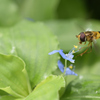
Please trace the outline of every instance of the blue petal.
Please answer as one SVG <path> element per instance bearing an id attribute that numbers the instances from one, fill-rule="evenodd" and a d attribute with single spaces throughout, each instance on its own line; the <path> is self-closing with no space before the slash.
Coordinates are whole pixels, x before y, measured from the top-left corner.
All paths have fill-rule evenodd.
<path id="1" fill-rule="evenodd" d="M 68 53 L 66 56 L 71 59 L 75 56 L 71 53 Z"/>
<path id="2" fill-rule="evenodd" d="M 55 53 L 59 52 L 59 53 L 62 57 L 64 59 L 68 60 L 73 63 L 74 63 L 75 60 L 71 59 L 75 56 L 71 54 L 73 53 L 72 52 L 67 54 L 67 55 L 63 53 L 63 50 L 55 50 L 47 54 L 51 55 Z"/>
<path id="3" fill-rule="evenodd" d="M 62 73 L 64 72 L 64 66 L 60 60 L 58 60 L 58 66 Z"/>
<path id="4" fill-rule="evenodd" d="M 26 19 L 30 21 L 35 21 L 31 18 L 27 18 L 29 17 L 25 18 Z"/>
<path id="5" fill-rule="evenodd" d="M 77 74 L 68 68 L 66 68 L 66 72 L 65 75 L 73 75 L 77 76 Z"/>
<path id="6" fill-rule="evenodd" d="M 73 59 L 69 59 L 70 62 L 73 63 L 76 61 Z"/>
<path id="7" fill-rule="evenodd" d="M 59 52 L 59 50 L 55 50 L 49 53 L 47 54 L 51 55 L 55 53 Z"/>
<path id="8" fill-rule="evenodd" d="M 63 53 L 63 50 L 59 50 L 59 54 L 65 59 L 70 61 L 70 62 L 74 63 L 75 60 L 71 59 L 75 56 L 73 55 L 72 54 L 70 58 L 70 53 L 68 57 L 67 58 L 66 54 Z"/>
<path id="9" fill-rule="evenodd" d="M 63 50 L 59 50 L 59 54 L 65 59 L 66 59 L 66 56 L 63 52 Z"/>

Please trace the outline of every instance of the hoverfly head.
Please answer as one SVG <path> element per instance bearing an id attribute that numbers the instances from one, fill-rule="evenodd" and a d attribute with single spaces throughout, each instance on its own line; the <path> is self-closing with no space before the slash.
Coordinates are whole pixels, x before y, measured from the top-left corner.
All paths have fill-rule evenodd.
<path id="1" fill-rule="evenodd" d="M 80 39 L 83 43 L 84 42 L 86 41 L 86 37 L 83 31 L 82 33 L 81 31 L 80 35 Z"/>

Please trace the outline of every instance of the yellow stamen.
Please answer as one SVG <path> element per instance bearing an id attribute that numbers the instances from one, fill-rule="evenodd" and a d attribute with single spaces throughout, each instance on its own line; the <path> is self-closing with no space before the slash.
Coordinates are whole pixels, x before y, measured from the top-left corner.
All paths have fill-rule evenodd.
<path id="1" fill-rule="evenodd" d="M 75 48 L 78 48 L 78 46 L 74 45 Z"/>
<path id="2" fill-rule="evenodd" d="M 71 69 L 74 67 L 70 66 L 68 67 Z"/>
<path id="3" fill-rule="evenodd" d="M 72 49 L 72 53 L 75 53 L 74 49 L 73 51 Z"/>

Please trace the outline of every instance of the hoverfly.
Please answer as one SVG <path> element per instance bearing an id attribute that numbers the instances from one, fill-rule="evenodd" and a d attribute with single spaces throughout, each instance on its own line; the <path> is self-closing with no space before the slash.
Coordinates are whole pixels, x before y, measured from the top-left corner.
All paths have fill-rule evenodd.
<path id="1" fill-rule="evenodd" d="M 89 42 L 87 46 L 85 47 L 88 47 L 84 52 L 80 54 L 81 56 L 86 53 L 89 48 L 91 48 L 91 49 L 90 53 L 92 50 L 92 42 L 95 42 L 93 41 L 100 38 L 100 31 L 85 31 L 87 32 L 82 32 L 78 35 L 75 36 L 78 38 L 79 42 L 79 44 L 83 44 L 82 43 L 85 42 L 84 44 L 86 44 L 87 40 Z M 89 53 L 89 52 L 88 51 L 88 53 Z"/>

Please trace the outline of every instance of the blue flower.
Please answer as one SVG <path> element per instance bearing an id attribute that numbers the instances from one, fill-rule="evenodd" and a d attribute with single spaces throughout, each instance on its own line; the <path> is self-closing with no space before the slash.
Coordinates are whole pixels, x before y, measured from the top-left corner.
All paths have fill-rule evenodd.
<path id="1" fill-rule="evenodd" d="M 60 60 L 58 60 L 58 66 L 61 72 L 63 73 L 64 71 L 64 66 Z"/>
<path id="2" fill-rule="evenodd" d="M 28 21 L 33 21 L 34 23 L 34 19 L 26 17 L 25 19 L 30 20 Z"/>
<path id="3" fill-rule="evenodd" d="M 63 50 L 55 50 L 49 53 L 49 55 L 51 55 L 58 52 L 62 57 L 63 58 L 70 61 L 70 62 L 74 63 L 75 61 L 73 58 L 74 56 L 72 51 L 73 49 L 67 54 L 65 54 L 64 55 Z"/>
<path id="4" fill-rule="evenodd" d="M 73 75 L 77 76 L 77 74 L 69 68 L 64 69 L 64 66 L 60 60 L 58 60 L 58 66 L 61 72 L 64 73 L 64 70 L 66 70 L 65 73 L 65 75 Z"/>
<path id="5" fill-rule="evenodd" d="M 73 53 L 75 53 L 79 51 L 80 50 L 74 51 L 74 50 L 79 47 L 74 45 L 74 47 L 70 50 L 68 54 L 64 54 L 62 49 L 60 50 L 55 50 L 47 54 L 51 55 L 58 52 L 62 57 L 63 58 L 70 61 L 72 63 L 74 63 L 76 61 L 72 58 L 74 57 Z"/>

